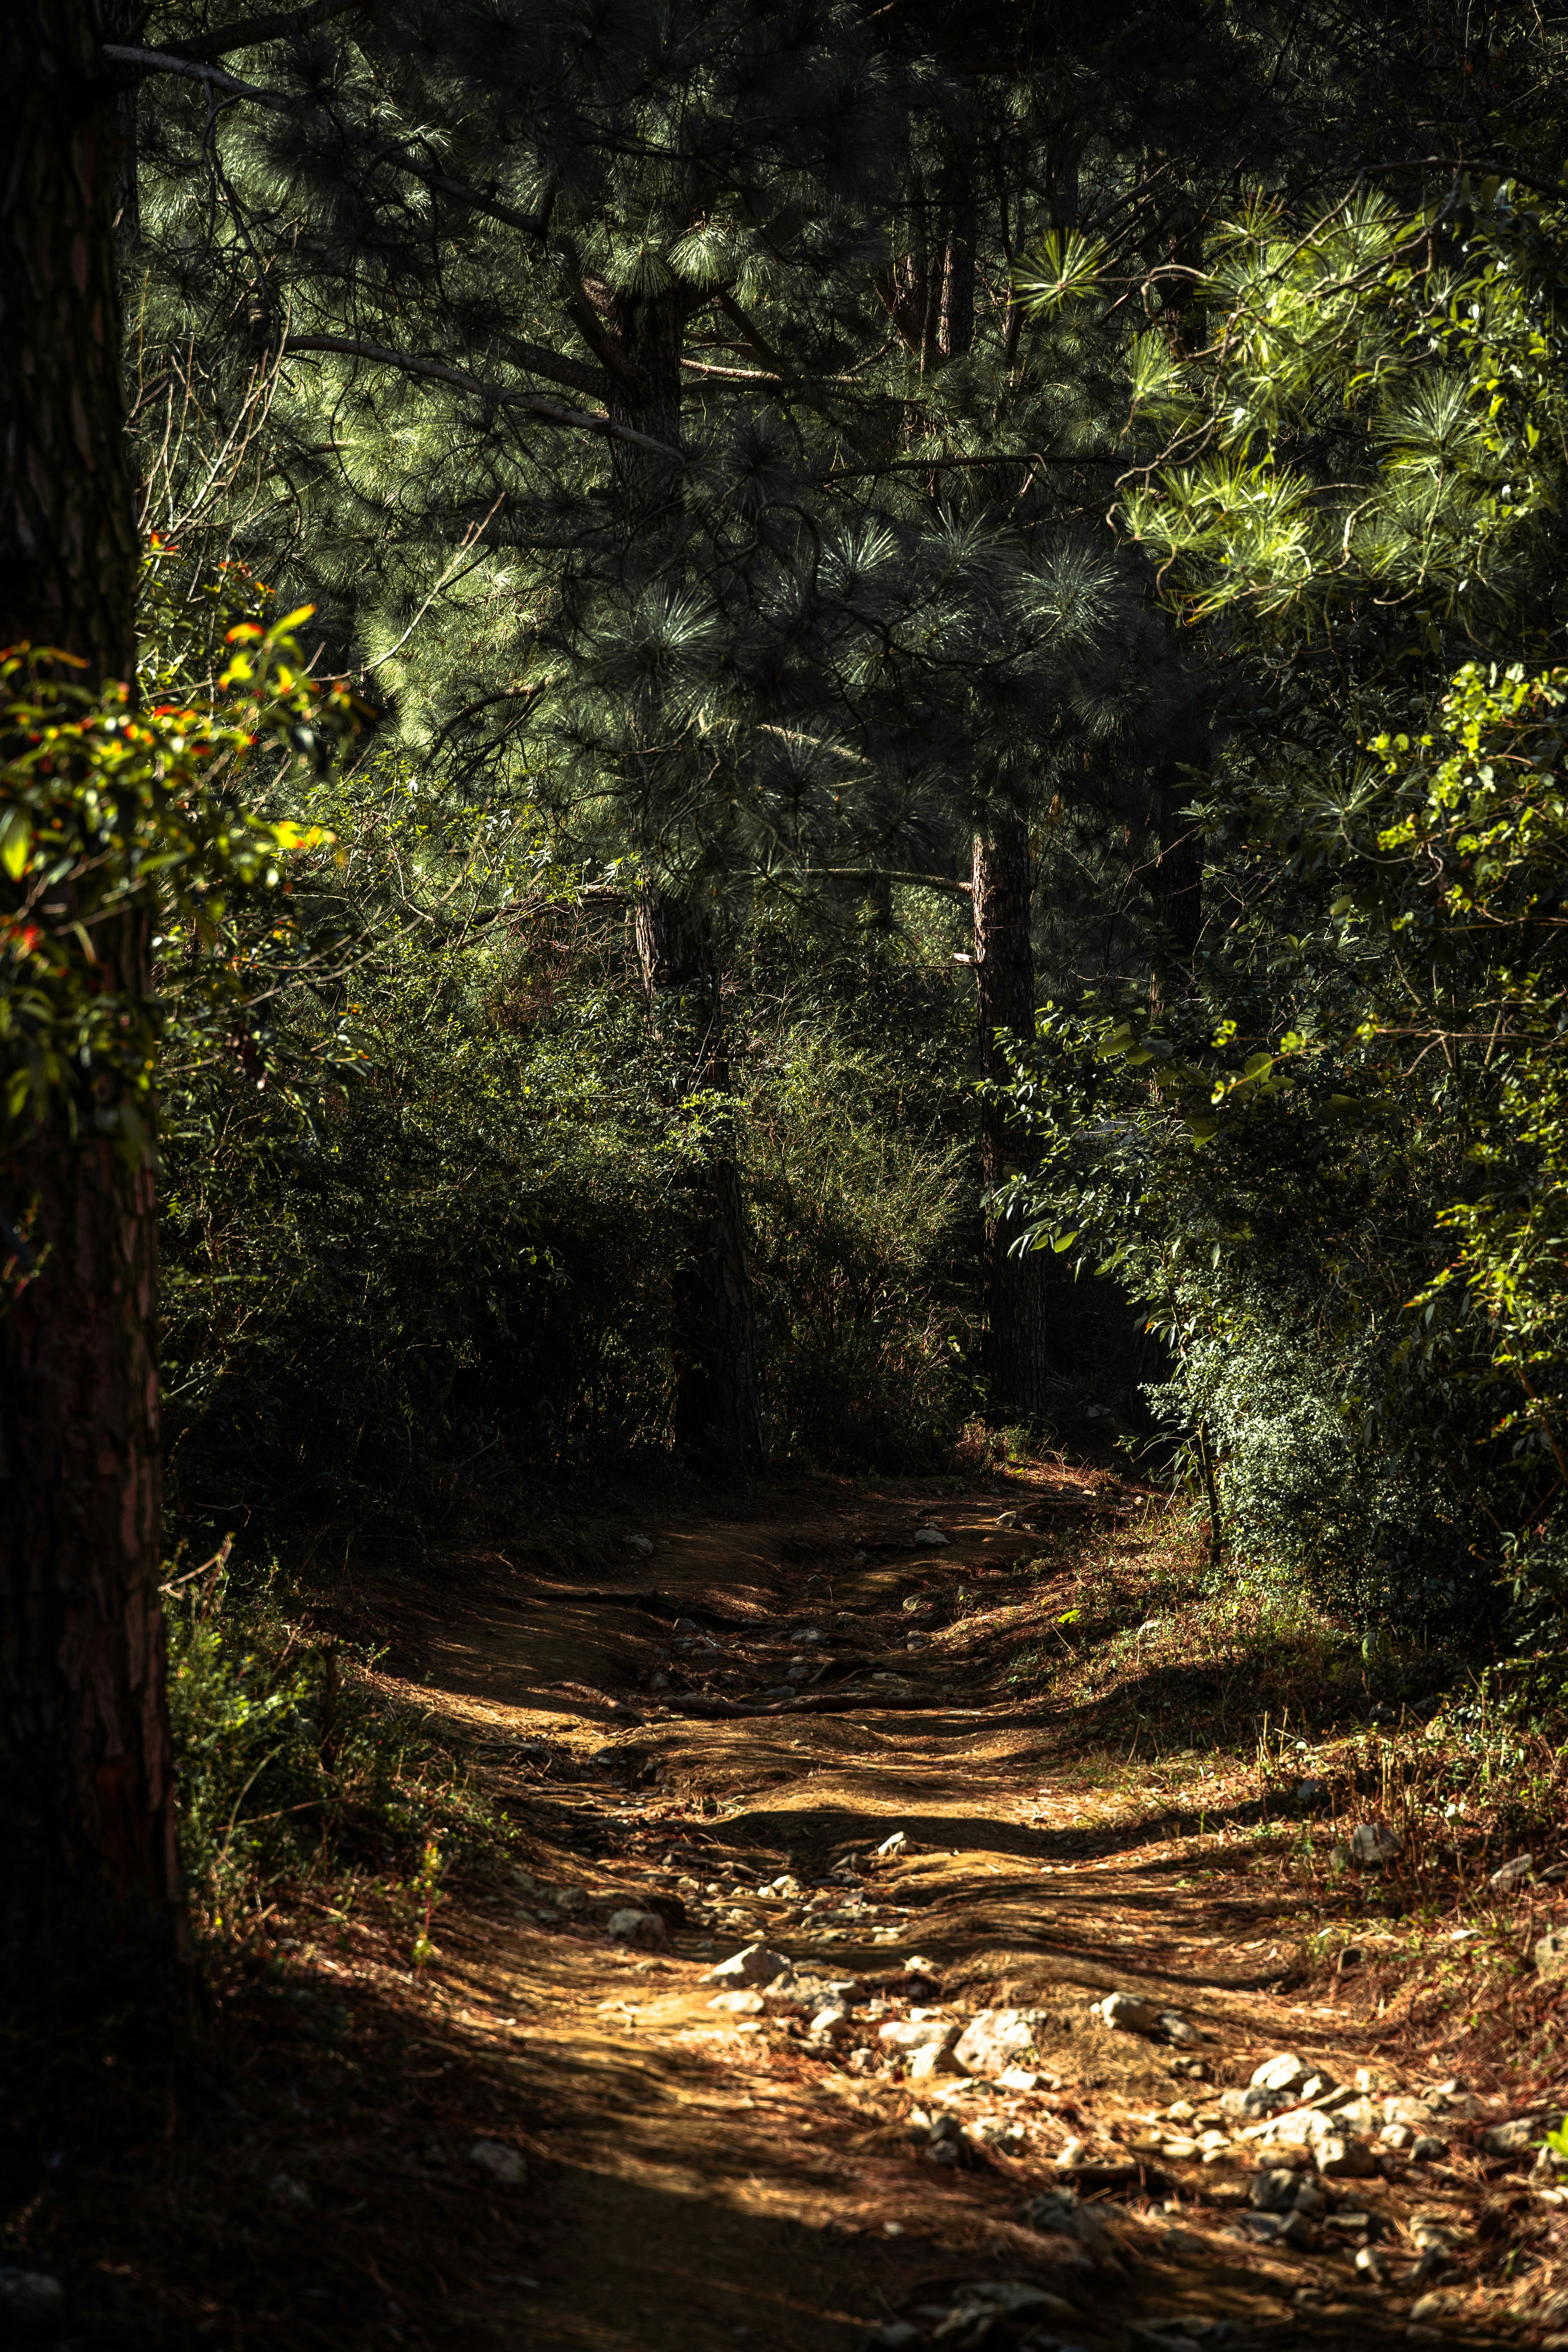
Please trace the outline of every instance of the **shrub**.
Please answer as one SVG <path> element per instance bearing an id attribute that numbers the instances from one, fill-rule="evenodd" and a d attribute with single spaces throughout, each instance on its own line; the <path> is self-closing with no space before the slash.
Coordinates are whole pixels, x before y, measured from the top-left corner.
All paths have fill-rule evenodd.
<path id="1" fill-rule="evenodd" d="M 375 1653 L 322 1636 L 285 1612 L 276 1568 L 247 1594 L 228 1570 L 226 1547 L 216 1561 L 169 1584 L 170 1708 L 181 1794 L 182 1852 L 191 1894 L 209 1932 L 233 1932 L 279 1884 L 353 1868 L 418 1872 L 432 1845 L 447 1858 L 505 1844 L 509 1832 L 444 1749 L 407 1708 L 388 1698 L 374 1679 Z"/>

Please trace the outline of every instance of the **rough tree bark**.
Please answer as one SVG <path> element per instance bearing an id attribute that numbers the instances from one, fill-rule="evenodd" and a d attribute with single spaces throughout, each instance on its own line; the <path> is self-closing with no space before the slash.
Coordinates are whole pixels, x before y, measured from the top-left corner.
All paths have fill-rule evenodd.
<path id="1" fill-rule="evenodd" d="M 35 1990 L 94 1979 L 132 2000 L 146 1980 L 174 1982 L 183 1935 L 159 1580 L 160 1481 L 154 1328 L 157 1269 L 153 1172 L 93 1129 L 96 1102 L 83 1102 L 84 1141 L 57 1118 L 0 1160 L 0 1199 L 12 1229 L 25 1228 L 32 1268 L 13 1251 L 0 1297 L 0 1832 L 6 1864 L 0 1903 L 0 1959 Z M 114 226 L 120 148 L 116 98 L 96 50 L 102 28 L 92 0 L 10 0 L 0 41 L 9 94 L 0 172 L 0 645 L 27 640 L 78 655 L 90 681 L 126 677 L 132 667 L 137 550 L 123 433 Z M 94 941 L 117 988 L 148 988 L 149 923 L 133 918 Z"/>
<path id="2" fill-rule="evenodd" d="M 733 1150 L 721 1139 L 710 1139 L 700 1160 L 682 1179 L 688 1233 L 675 1278 L 673 1340 L 678 1370 L 675 1433 L 678 1450 L 709 1474 L 723 1476 L 758 1473 L 765 1467 L 756 1366 L 754 1310 L 747 1259 L 742 1192 Z M 693 1083 L 701 1088 L 726 1089 L 729 1082 L 726 1040 L 710 928 L 700 914 L 651 889 L 638 902 L 635 917 L 637 953 L 649 1007 L 679 992 L 694 1029 L 698 1066 Z"/>
<path id="3" fill-rule="evenodd" d="M 984 1078 L 1005 1081 L 1009 1070 L 995 1034 L 1002 1027 L 1026 1038 L 1032 1031 L 1035 1009 L 1031 922 L 1030 853 L 1026 821 L 1022 812 L 1002 803 L 993 809 L 973 840 L 973 961 L 977 984 L 981 1068 Z M 1047 1373 L 1047 1265 L 1039 1253 L 1021 1257 L 1008 1251 L 1018 1229 L 988 1216 L 984 1230 L 984 1360 L 993 1414 L 1001 1421 L 1036 1421 L 1045 1413 Z M 987 1192 L 1024 1163 L 1023 1139 L 1009 1128 L 1003 1105 L 985 1099 L 981 1111 L 981 1174 Z"/>

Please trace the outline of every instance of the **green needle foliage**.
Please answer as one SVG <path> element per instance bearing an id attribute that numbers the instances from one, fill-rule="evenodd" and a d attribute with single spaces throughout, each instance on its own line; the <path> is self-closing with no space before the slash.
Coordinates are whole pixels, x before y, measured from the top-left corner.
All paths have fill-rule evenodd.
<path id="1" fill-rule="evenodd" d="M 1028 1192 L 1038 1240 L 1095 1238 L 1172 1339 L 1178 1361 L 1170 1403 L 1219 1460 L 1227 1535 L 1239 1555 L 1304 1578 L 1370 1623 L 1495 1624 L 1510 1592 L 1520 1638 L 1557 1640 L 1563 1447 L 1563 802 L 1559 676 L 1535 667 L 1557 633 L 1560 583 L 1549 524 L 1560 497 L 1561 215 L 1505 185 L 1460 183 L 1415 218 L 1359 198 L 1313 225 L 1256 213 L 1215 239 L 1216 267 L 1200 284 L 1210 335 L 1201 352 L 1143 374 L 1131 433 L 1147 451 L 1122 504 L 1124 525 L 1157 553 L 1173 603 L 1221 646 L 1231 675 L 1228 742 L 1190 809 L 1210 843 L 1211 888 L 1228 910 L 1177 992 L 1060 1005 L 1045 1013 L 1018 1099 L 1040 1129 L 1048 1171 Z M 1102 275 L 1048 270 L 1044 299 L 1107 304 Z"/>

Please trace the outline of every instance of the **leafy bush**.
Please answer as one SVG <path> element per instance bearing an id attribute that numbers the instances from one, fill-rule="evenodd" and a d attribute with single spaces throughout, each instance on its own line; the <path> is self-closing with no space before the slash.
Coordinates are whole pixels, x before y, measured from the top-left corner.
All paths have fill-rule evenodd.
<path id="1" fill-rule="evenodd" d="M 510 1524 L 521 1479 L 637 1465 L 645 1475 L 668 1465 L 675 1385 L 672 1297 L 682 1236 L 681 1177 L 694 1129 L 689 1038 L 669 1009 L 647 1007 L 626 931 L 630 893 L 556 862 L 537 811 L 462 810 L 383 754 L 352 777 L 317 784 L 308 812 L 335 844 L 292 870 L 288 954 L 273 944 L 272 984 L 226 1055 L 168 1057 L 164 1205 L 165 1347 L 174 1493 L 186 1521 L 219 1526 L 243 1503 L 421 1543 L 433 1526 Z M 774 1446 L 800 1457 L 912 1465 L 940 1457 L 973 1406 L 964 1102 L 942 1055 L 948 1008 L 910 993 L 908 949 L 885 939 L 871 987 L 858 944 L 759 919 L 736 940 L 724 1011 L 743 1046 L 728 1096 L 704 1111 L 734 1122 L 752 1226 L 764 1412 Z"/>
<path id="2" fill-rule="evenodd" d="M 966 1356 L 973 1342 L 974 1304 L 960 1270 L 973 1204 L 969 1157 L 942 1099 L 914 1084 L 895 1055 L 846 1040 L 837 1024 L 822 1020 L 794 1024 L 773 1041 L 750 1090 L 743 1159 L 754 1238 L 753 1278 L 763 1327 L 763 1390 L 774 1442 L 782 1451 L 813 1460 L 902 1469 L 927 1466 L 949 1454 L 975 1392 Z"/>
<path id="3" fill-rule="evenodd" d="M 1177 1367 L 1161 1399 L 1189 1436 L 1194 1470 L 1215 1477 L 1235 1563 L 1309 1588 L 1366 1628 L 1496 1630 L 1511 1575 L 1520 1636 L 1562 1642 L 1566 1629 L 1555 1530 L 1567 1475 L 1562 991 L 1568 813 L 1562 779 L 1563 679 L 1532 656 L 1556 641 L 1560 570 L 1542 532 L 1560 500 L 1561 448 L 1542 427 L 1561 398 L 1560 229 L 1500 183 L 1415 220 L 1361 194 L 1301 232 L 1265 206 L 1215 238 L 1203 295 L 1224 331 L 1192 358 L 1138 338 L 1124 352 L 1146 468 L 1121 511 L 1191 625 L 1209 625 L 1232 698 L 1225 742 L 1186 814 L 1209 849 L 1209 901 L 1227 910 L 1184 964 L 1167 957 L 1152 994 L 1131 983 L 1046 1010 L 1016 1094 L 1041 1142 L 1041 1171 L 1018 1189 L 1038 1240 L 1100 1255 L 1172 1342 Z M 1036 272 L 1040 301 L 1090 310 L 1097 334 L 1119 333 L 1096 254 L 1056 246 Z"/>
<path id="4" fill-rule="evenodd" d="M 180 1783 L 182 1851 L 189 1885 L 211 1931 L 233 1930 L 279 1882 L 355 1867 L 419 1871 L 433 1843 L 446 1857 L 505 1843 L 506 1829 L 406 1709 L 389 1701 L 374 1682 L 374 1653 L 313 1634 L 282 1608 L 276 1571 L 247 1594 L 237 1586 L 222 1557 L 169 1587 L 170 1714 Z"/>

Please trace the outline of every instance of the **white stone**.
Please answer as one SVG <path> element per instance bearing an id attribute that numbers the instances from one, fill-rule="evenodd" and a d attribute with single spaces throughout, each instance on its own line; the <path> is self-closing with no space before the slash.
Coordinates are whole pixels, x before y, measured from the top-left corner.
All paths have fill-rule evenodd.
<path id="1" fill-rule="evenodd" d="M 468 2150 L 468 2160 L 501 2185 L 518 2185 L 527 2180 L 527 2166 L 519 2152 L 504 2144 L 487 2139 L 475 2141 Z"/>
<path id="2" fill-rule="evenodd" d="M 1249 2088 L 1271 2094 L 1288 2095 L 1300 2088 L 1309 2077 L 1309 2069 L 1296 2053 L 1286 2053 L 1279 2054 L 1264 2062 L 1255 2069 L 1250 2078 Z"/>
<path id="3" fill-rule="evenodd" d="M 951 1539 L 941 1528 L 931 1526 L 919 1528 L 913 1537 L 913 1545 L 918 1548 L 933 1549 L 947 1547 Z"/>
<path id="4" fill-rule="evenodd" d="M 651 1557 L 655 1548 L 652 1539 L 642 1534 L 631 1534 L 625 1538 L 626 1549 L 640 1558 Z"/>
<path id="5" fill-rule="evenodd" d="M 1542 2133 L 1543 2126 L 1540 2119 L 1522 2117 L 1490 2127 L 1480 2135 L 1479 2144 L 1487 2153 L 1496 2156 L 1510 2156 L 1525 2152 Z"/>
<path id="6" fill-rule="evenodd" d="M 1167 2011 L 1160 2013 L 1159 2024 L 1168 2040 L 1178 2046 L 1189 2047 L 1200 2044 L 1203 2037 L 1198 2030 L 1180 2012 Z"/>
<path id="7" fill-rule="evenodd" d="M 909 2058 L 908 2075 L 911 2082 L 924 2081 L 935 2076 L 956 2074 L 961 2071 L 953 2056 L 951 2045 L 940 2042 L 927 2043 L 914 2050 Z"/>
<path id="8" fill-rule="evenodd" d="M 660 1947 L 668 1940 L 668 1925 L 658 1914 L 640 1909 L 624 1908 L 611 1914 L 605 1931 L 612 1939 L 637 1945 L 645 1948 Z"/>
<path id="9" fill-rule="evenodd" d="M 875 1849 L 878 1859 L 892 1859 L 902 1853 L 908 1843 L 907 1833 L 900 1830 L 892 1833 Z"/>
<path id="10" fill-rule="evenodd" d="M 759 1992 L 748 1990 L 738 1990 L 721 1993 L 710 1998 L 708 2006 L 711 2009 L 733 2014 L 760 2015 L 765 2011 L 765 2002 Z"/>
<path id="11" fill-rule="evenodd" d="M 952 2050 L 959 2039 L 959 2026 L 954 2022 L 933 2015 L 915 2019 L 889 2021 L 878 2028 L 878 2038 L 884 2047 L 900 2052 L 910 2053 L 928 2046 L 941 2046 Z"/>
<path id="12" fill-rule="evenodd" d="M 1375 2160 L 1368 2149 L 1356 2140 L 1331 2131 L 1327 2131 L 1314 2137 L 1312 2152 L 1319 2172 L 1328 2178 L 1363 2178 L 1376 2172 Z"/>
<path id="13" fill-rule="evenodd" d="M 1114 1992 L 1106 1996 L 1096 2007 L 1096 2011 L 1105 2025 L 1112 2030 L 1145 2033 L 1157 2033 L 1162 2028 L 1162 2014 L 1152 2004 L 1129 1993 Z"/>
<path id="14" fill-rule="evenodd" d="M 985 2075 L 995 2074 L 1033 2053 L 1037 2025 L 1044 2024 L 1044 2012 L 1010 2010 L 978 2012 L 958 2039 L 954 2053 L 959 2064 L 967 2072 Z"/>
<path id="15" fill-rule="evenodd" d="M 1010 2065 L 1002 2070 L 996 2079 L 1000 2087 L 1022 2093 L 1030 2093 L 1037 2087 L 1042 2078 L 1039 2074 L 1029 2069 Z"/>
<path id="16" fill-rule="evenodd" d="M 1529 1877 L 1533 1866 L 1533 1855 L 1527 1853 L 1512 1858 L 1502 1864 L 1489 1876 L 1488 1884 L 1491 1890 L 1499 1893 L 1507 1892 Z"/>
<path id="17" fill-rule="evenodd" d="M 728 1987 L 745 1987 L 767 1985 L 792 1972 L 794 1964 L 788 1958 L 760 1944 L 753 1944 L 735 1952 L 706 1972 L 704 1980 Z"/>
<path id="18" fill-rule="evenodd" d="M 1351 1858 L 1363 1867 L 1380 1867 L 1386 1862 L 1396 1859 L 1403 1851 L 1404 1842 L 1400 1834 L 1385 1822 L 1361 1823 L 1353 1832 L 1350 1843 Z"/>

